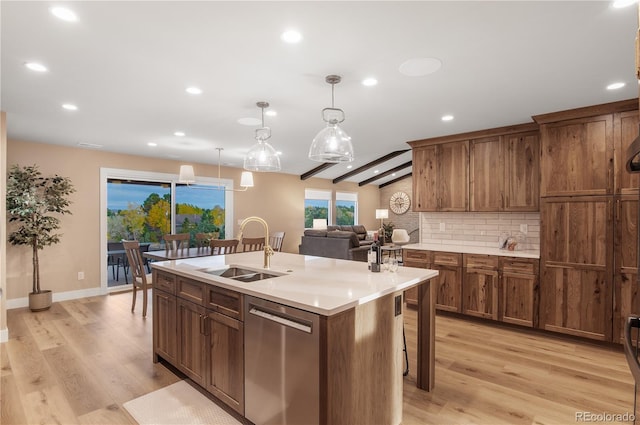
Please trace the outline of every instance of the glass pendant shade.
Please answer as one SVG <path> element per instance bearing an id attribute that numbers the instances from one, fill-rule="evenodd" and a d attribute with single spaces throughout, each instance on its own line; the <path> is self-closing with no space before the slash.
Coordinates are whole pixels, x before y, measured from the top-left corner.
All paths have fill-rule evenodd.
<path id="1" fill-rule="evenodd" d="M 330 123 L 316 135 L 311 145 L 308 156 L 311 160 L 323 162 L 350 162 L 354 160 L 354 155 L 353 146 L 351 142 L 351 137 L 337 124 Z"/>
<path id="2" fill-rule="evenodd" d="M 278 171 L 281 169 L 280 164 L 280 159 L 275 150 L 269 143 L 263 141 L 260 141 L 251 147 L 244 160 L 244 169 L 252 171 Z"/>

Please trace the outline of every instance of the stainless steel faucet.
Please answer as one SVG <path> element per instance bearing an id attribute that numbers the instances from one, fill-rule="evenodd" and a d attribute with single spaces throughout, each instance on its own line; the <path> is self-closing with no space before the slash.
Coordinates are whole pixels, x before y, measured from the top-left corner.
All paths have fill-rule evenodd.
<path id="1" fill-rule="evenodd" d="M 251 216 L 243 220 L 240 226 L 240 242 L 242 239 L 242 235 L 245 225 L 251 222 L 257 222 L 262 224 L 264 228 L 265 232 L 264 258 L 264 263 L 263 267 L 266 269 L 270 269 L 270 257 L 275 254 L 273 250 L 269 243 L 269 236 L 268 225 L 265 220 L 259 217 L 255 216 Z"/>

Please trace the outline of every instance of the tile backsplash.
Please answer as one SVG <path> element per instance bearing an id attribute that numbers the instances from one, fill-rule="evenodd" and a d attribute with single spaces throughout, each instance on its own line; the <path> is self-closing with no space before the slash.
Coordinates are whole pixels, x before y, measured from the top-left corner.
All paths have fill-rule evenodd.
<path id="1" fill-rule="evenodd" d="M 515 237 L 521 232 L 524 237 L 524 243 L 517 249 L 540 250 L 540 212 L 519 213 L 475 212 L 421 212 L 420 217 L 420 243 L 494 247 L 498 247 L 498 240 L 503 232 Z"/>

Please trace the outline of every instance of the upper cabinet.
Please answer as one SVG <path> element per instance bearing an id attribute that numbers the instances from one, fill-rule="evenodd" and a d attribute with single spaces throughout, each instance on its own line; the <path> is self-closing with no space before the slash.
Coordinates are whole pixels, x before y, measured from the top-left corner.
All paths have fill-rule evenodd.
<path id="1" fill-rule="evenodd" d="M 413 199 L 413 211 L 468 211 L 468 141 L 458 141 L 441 144 L 430 144 L 413 148 Z"/>
<path id="2" fill-rule="evenodd" d="M 537 211 L 539 207 L 539 145 L 538 132 L 534 130 L 520 133 L 507 134 L 475 139 L 471 140 L 470 155 L 470 211 Z M 517 131 L 517 127 L 511 127 L 510 130 Z M 530 128 L 531 124 L 525 127 Z"/>
<path id="3" fill-rule="evenodd" d="M 606 195 L 637 190 L 639 178 L 626 175 L 624 168 L 624 156 L 626 149 L 637 133 L 637 100 L 630 100 L 542 115 L 533 117 L 540 125 L 541 153 L 541 182 L 540 193 L 541 197 L 558 196 L 591 195 Z"/>
<path id="4" fill-rule="evenodd" d="M 413 149 L 413 211 L 537 211 L 539 207 L 539 144 L 537 124 L 531 123 L 417 141 L 409 142 Z"/>

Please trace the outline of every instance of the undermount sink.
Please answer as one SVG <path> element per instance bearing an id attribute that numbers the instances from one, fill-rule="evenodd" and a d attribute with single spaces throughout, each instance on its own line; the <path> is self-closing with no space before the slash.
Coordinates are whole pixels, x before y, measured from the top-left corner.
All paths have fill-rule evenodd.
<path id="1" fill-rule="evenodd" d="M 275 278 L 281 276 L 280 274 L 270 273 L 258 270 L 254 270 L 237 266 L 231 266 L 221 269 L 203 269 L 198 271 L 227 278 L 242 282 L 252 282 L 266 279 Z"/>

